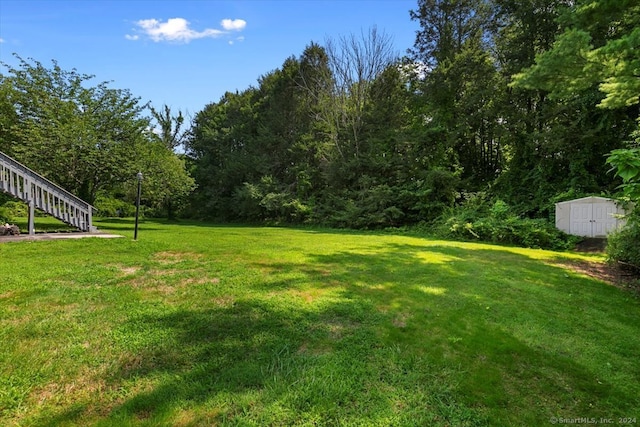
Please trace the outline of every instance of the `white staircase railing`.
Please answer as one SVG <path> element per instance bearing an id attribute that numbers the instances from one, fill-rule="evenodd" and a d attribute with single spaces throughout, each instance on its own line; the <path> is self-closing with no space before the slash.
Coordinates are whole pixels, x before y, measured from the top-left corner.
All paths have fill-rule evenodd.
<path id="1" fill-rule="evenodd" d="M 35 234 L 34 222 L 35 210 L 36 208 L 82 231 L 89 232 L 97 231 L 92 224 L 92 211 L 93 207 L 79 198 L 3 153 L 0 151 L 0 191 L 7 193 L 29 204 L 29 234 Z"/>

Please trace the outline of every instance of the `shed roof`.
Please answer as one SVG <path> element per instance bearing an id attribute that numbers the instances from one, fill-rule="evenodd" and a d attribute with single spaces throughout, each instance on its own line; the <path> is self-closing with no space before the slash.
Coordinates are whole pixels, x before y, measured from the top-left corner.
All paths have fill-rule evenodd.
<path id="1" fill-rule="evenodd" d="M 586 197 L 580 198 L 556 203 L 556 205 L 576 203 L 576 202 L 581 203 L 597 203 L 612 202 L 617 204 L 619 202 L 615 200 L 614 199 L 596 196 L 588 196 Z"/>

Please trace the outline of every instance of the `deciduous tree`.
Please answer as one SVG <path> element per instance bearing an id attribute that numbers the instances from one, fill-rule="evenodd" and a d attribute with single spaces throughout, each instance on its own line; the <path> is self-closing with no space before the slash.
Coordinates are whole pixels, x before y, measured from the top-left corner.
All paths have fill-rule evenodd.
<path id="1" fill-rule="evenodd" d="M 14 110 L 14 119 L 5 127 L 12 140 L 4 144 L 17 159 L 91 203 L 100 191 L 111 188 L 135 174 L 134 165 L 139 147 L 148 140 L 146 134 L 150 121 L 142 116 L 143 106 L 129 91 L 109 88 L 107 81 L 93 86 L 89 84 L 93 76 L 81 74 L 75 70 L 65 71 L 53 60 L 53 67 L 49 69 L 36 60 L 25 60 L 18 57 L 19 67 L 4 66 L 8 69 L 8 74 L 0 76 L 0 86 L 8 90 L 8 99 Z"/>

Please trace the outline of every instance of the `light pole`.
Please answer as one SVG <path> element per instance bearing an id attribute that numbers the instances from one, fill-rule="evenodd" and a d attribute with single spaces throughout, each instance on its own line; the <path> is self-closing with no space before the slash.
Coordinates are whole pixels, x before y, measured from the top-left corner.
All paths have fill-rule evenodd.
<path id="1" fill-rule="evenodd" d="M 141 194 L 141 185 L 143 178 L 143 174 L 140 172 L 138 172 L 137 175 L 138 186 L 137 187 L 136 210 L 135 218 L 134 239 L 135 240 L 137 240 L 138 229 L 139 215 L 140 202 Z"/>

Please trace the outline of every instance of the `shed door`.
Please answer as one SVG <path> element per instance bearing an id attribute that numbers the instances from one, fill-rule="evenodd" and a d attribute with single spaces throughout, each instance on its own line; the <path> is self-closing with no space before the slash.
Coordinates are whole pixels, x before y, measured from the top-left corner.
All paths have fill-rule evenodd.
<path id="1" fill-rule="evenodd" d="M 617 221 L 614 215 L 616 212 L 616 206 L 611 203 L 595 203 L 593 206 L 593 237 L 603 237 L 616 228 Z"/>
<path id="2" fill-rule="evenodd" d="M 616 206 L 611 203 L 575 203 L 571 205 L 571 234 L 586 237 L 605 237 L 608 233 L 616 228 L 617 221 L 613 214 L 616 214 Z"/>
<path id="3" fill-rule="evenodd" d="M 593 237 L 593 204 L 589 203 L 573 203 L 571 206 L 571 234 L 586 237 Z"/>

